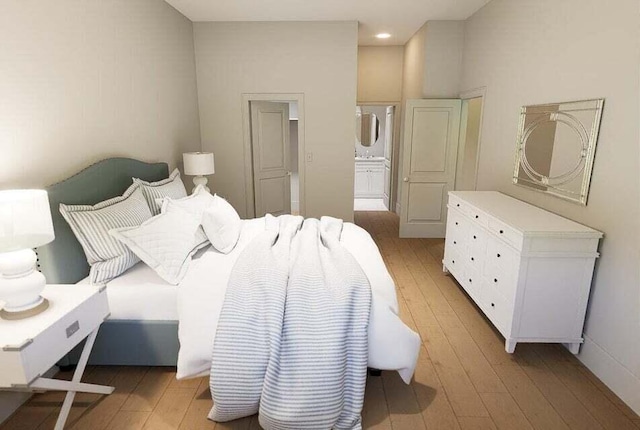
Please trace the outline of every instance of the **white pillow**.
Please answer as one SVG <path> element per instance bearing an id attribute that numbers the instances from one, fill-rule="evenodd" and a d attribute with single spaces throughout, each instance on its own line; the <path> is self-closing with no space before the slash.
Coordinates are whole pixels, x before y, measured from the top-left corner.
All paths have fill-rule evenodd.
<path id="1" fill-rule="evenodd" d="M 139 226 L 152 216 L 139 183 L 134 183 L 120 196 L 99 203 L 95 205 L 70 205 L 60 204 L 59 210 L 68 223 L 84 251 L 90 268 L 90 280 L 92 284 L 105 284 L 139 262 L 139 258 L 125 246 L 108 234 L 109 230 L 119 228 Z"/>
<path id="2" fill-rule="evenodd" d="M 241 220 L 235 209 L 224 199 L 216 195 L 214 197 L 214 203 L 203 212 L 201 223 L 205 233 L 212 245 L 220 252 L 226 254 L 232 251 L 235 247 L 238 241 L 241 230 Z"/>
<path id="3" fill-rule="evenodd" d="M 143 192 L 148 205 L 153 215 L 158 215 L 160 212 L 160 206 L 156 203 L 157 199 L 161 199 L 167 197 L 175 199 L 179 199 L 188 196 L 184 185 L 180 177 L 180 173 L 178 169 L 174 169 L 174 170 L 169 177 L 163 180 L 155 182 L 148 182 L 137 178 L 133 178 L 134 183 L 138 183 L 142 185 Z"/>
<path id="4" fill-rule="evenodd" d="M 171 205 L 185 211 L 197 219 L 200 225 L 202 214 L 207 207 L 214 204 L 215 200 L 214 197 L 201 186 L 198 186 L 194 191 L 192 195 L 179 199 L 175 199 L 167 197 L 160 199 L 156 199 L 156 203 L 159 205 L 161 213 L 166 212 Z M 195 234 L 195 241 L 194 248 L 199 249 L 208 245 L 209 241 L 201 227 L 199 227 Z"/>
<path id="5" fill-rule="evenodd" d="M 188 213 L 171 205 L 168 210 L 144 222 L 138 227 L 114 229 L 108 231 L 111 235 L 123 243 L 162 278 L 171 284 L 176 285 L 183 279 L 187 272 L 192 256 L 196 250 L 193 245 L 194 235 L 199 226 L 199 221 Z"/>

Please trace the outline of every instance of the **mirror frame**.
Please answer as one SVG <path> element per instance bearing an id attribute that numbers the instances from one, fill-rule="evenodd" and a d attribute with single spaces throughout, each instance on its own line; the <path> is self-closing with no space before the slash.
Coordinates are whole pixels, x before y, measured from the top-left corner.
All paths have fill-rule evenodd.
<path id="1" fill-rule="evenodd" d="M 590 99 L 577 101 L 531 105 L 521 107 L 516 147 L 516 153 L 513 176 L 513 184 L 557 197 L 586 206 L 587 202 L 602 114 L 605 99 Z M 551 121 L 563 123 L 573 129 L 579 137 L 582 144 L 581 158 L 572 170 L 557 176 L 545 176 L 536 172 L 528 163 L 525 152 L 527 140 L 538 125 Z M 587 105 L 578 110 L 586 111 L 594 111 L 594 116 L 591 124 L 584 124 L 569 113 L 578 109 L 570 107 L 577 104 Z M 581 185 L 579 193 L 563 188 L 562 185 L 580 176 L 582 175 Z M 544 115 L 529 124 L 525 127 L 527 115 Z M 527 177 L 520 175 L 521 168 Z M 543 119 L 545 114 L 549 115 L 548 120 Z"/>

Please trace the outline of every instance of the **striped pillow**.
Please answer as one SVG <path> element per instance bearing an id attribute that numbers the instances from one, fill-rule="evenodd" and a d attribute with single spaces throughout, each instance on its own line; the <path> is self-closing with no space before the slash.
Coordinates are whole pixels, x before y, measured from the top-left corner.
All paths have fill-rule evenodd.
<path id="1" fill-rule="evenodd" d="M 160 199 L 167 197 L 174 199 L 182 198 L 188 196 L 184 185 L 181 179 L 179 170 L 176 168 L 169 177 L 163 180 L 151 183 L 137 178 L 133 178 L 134 183 L 138 183 L 142 185 L 142 191 L 149 207 L 153 215 L 157 215 L 160 214 L 160 206 L 156 203 L 156 199 Z"/>
<path id="2" fill-rule="evenodd" d="M 93 206 L 87 205 L 60 205 L 60 212 L 70 226 L 76 237 L 82 246 L 90 266 L 90 280 L 92 284 L 105 284 L 139 262 L 139 258 L 122 243 L 109 234 L 110 229 L 139 226 L 146 220 L 152 217 L 140 184 L 135 182 L 127 189 L 123 195 L 99 203 Z"/>

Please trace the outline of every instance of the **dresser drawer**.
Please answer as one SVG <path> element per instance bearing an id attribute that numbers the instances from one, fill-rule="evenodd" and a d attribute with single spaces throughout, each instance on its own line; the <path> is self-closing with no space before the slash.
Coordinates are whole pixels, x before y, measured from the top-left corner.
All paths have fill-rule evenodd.
<path id="1" fill-rule="evenodd" d="M 491 237 L 487 241 L 485 265 L 492 266 L 499 268 L 510 268 L 519 265 L 520 258 L 520 254 L 503 242 Z"/>
<path id="2" fill-rule="evenodd" d="M 465 234 L 469 227 L 470 224 L 461 211 L 449 207 L 447 215 L 447 233 L 454 233 Z"/>
<path id="3" fill-rule="evenodd" d="M 481 292 L 482 278 L 479 272 L 473 268 L 468 265 L 465 267 L 464 276 L 461 284 L 471 297 L 476 301 L 481 297 Z"/>
<path id="4" fill-rule="evenodd" d="M 487 316 L 502 333 L 507 338 L 511 329 L 511 324 L 513 317 L 513 305 L 507 301 L 493 285 L 487 284 L 485 283 L 482 288 L 482 306 Z"/>
<path id="5" fill-rule="evenodd" d="M 461 258 L 459 253 L 456 252 L 448 247 L 445 247 L 444 265 L 458 280 L 464 276 L 464 263 Z"/>
<path id="6" fill-rule="evenodd" d="M 486 264 L 484 271 L 485 283 L 493 286 L 510 304 L 514 304 L 515 300 L 517 285 L 518 266 L 504 267 L 493 266 Z"/>
<path id="7" fill-rule="evenodd" d="M 499 238 L 506 241 L 518 249 L 521 249 L 522 245 L 522 237 L 521 233 L 498 220 L 493 218 L 489 218 L 487 223 L 489 231 Z"/>
<path id="8" fill-rule="evenodd" d="M 102 323 L 109 313 L 106 288 L 82 302 L 76 308 L 69 312 L 32 338 L 26 338 L 20 344 L 10 345 L 3 345 L 1 363 L 3 368 L 12 369 L 11 373 L 7 372 L 0 373 L 0 386 L 5 387 L 27 385 L 39 376 L 41 376 L 66 354 L 77 345 Z M 49 298 L 51 303 L 49 310 L 44 311 L 42 315 L 58 304 L 54 299 Z"/>

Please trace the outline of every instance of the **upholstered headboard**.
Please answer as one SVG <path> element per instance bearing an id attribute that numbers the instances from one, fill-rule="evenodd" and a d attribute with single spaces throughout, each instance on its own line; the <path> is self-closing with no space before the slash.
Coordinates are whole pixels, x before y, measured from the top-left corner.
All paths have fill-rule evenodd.
<path id="1" fill-rule="evenodd" d="M 40 269 L 45 276 L 48 284 L 73 284 L 88 276 L 89 269 L 84 252 L 67 223 L 59 213 L 59 203 L 93 205 L 102 201 L 121 195 L 132 183 L 132 178 L 136 177 L 149 181 L 157 181 L 168 177 L 168 165 L 164 163 L 149 163 L 127 158 L 111 158 L 97 162 L 71 177 L 63 181 L 46 188 L 49 199 L 55 234 L 55 240 L 51 243 L 37 249 L 38 258 Z"/>

